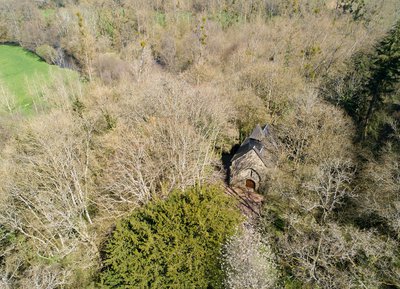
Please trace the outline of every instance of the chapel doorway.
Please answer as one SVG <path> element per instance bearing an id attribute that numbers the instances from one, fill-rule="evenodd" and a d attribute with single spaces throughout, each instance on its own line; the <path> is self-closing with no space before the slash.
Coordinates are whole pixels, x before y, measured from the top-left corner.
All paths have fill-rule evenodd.
<path id="1" fill-rule="evenodd" d="M 254 181 L 250 179 L 246 179 L 246 188 L 250 189 L 255 190 L 255 186 L 256 186 Z"/>

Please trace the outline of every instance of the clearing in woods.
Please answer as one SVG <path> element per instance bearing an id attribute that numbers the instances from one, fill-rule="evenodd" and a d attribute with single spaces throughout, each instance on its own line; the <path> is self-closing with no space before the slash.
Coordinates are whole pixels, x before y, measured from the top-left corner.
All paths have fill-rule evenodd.
<path id="1" fill-rule="evenodd" d="M 44 85 L 51 85 L 55 78 L 52 76 L 59 74 L 59 75 L 76 77 L 77 73 L 67 69 L 60 68 L 54 65 L 50 65 L 41 59 L 35 54 L 24 49 L 22 47 L 10 45 L 0 45 L 0 99 L 0 103 L 4 103 L 6 101 L 3 99 L 7 97 L 10 104 L 10 108 L 19 109 L 28 112 L 32 106 L 33 100 L 37 93 L 37 89 Z"/>

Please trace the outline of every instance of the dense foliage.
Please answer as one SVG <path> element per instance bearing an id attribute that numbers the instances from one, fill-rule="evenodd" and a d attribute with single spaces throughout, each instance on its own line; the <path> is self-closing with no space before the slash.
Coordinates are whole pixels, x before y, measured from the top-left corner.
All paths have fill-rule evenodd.
<path id="1" fill-rule="evenodd" d="M 277 134 L 283 148 L 283 158 L 271 180 L 269 194 L 270 198 L 264 209 L 266 237 L 274 236 L 278 249 L 278 259 L 287 276 L 282 279 L 282 286 L 300 288 L 312 288 L 316 286 L 323 288 L 356 288 L 363 286 L 370 288 L 397 288 L 400 284 L 398 240 L 399 232 L 399 153 L 399 121 L 398 114 L 400 47 L 398 42 L 400 27 L 398 21 L 391 30 L 368 51 L 366 48 L 354 54 L 344 74 L 336 74 L 326 82 L 322 82 L 321 89 L 325 97 L 342 107 L 353 120 L 355 127 L 354 133 L 346 135 L 347 129 L 339 129 L 343 124 L 337 122 L 331 128 L 325 127 L 326 121 L 316 113 L 312 113 L 314 120 L 303 120 L 302 125 L 307 127 L 307 143 L 300 143 L 305 139 L 291 139 L 286 135 L 297 136 L 291 132 L 283 136 L 281 126 Z M 298 160 L 299 152 L 306 151 L 314 146 L 314 138 L 318 135 L 319 154 L 310 153 Z M 336 136 L 336 141 L 330 136 L 329 151 L 324 149 L 322 137 L 326 128 Z M 304 108 L 298 107 L 297 120 L 302 120 L 301 115 Z M 319 123 L 318 130 L 311 129 L 315 123 Z M 313 159 L 309 156 L 321 156 Z M 293 167 L 293 161 L 298 165 Z"/>
<path id="2" fill-rule="evenodd" d="M 24 96 L 2 81 L 0 86 L 0 288 L 85 288 L 116 285 L 126 281 L 149 280 L 156 285 L 160 282 L 198 282 L 199 286 L 220 286 L 224 273 L 227 287 L 326 288 L 369 288 L 390 289 L 399 287 L 400 188 L 399 119 L 399 0 L 254 0 L 250 1 L 100 0 L 0 0 L 0 42 L 20 45 L 6 48 L 33 52 L 49 63 L 79 71 L 81 79 L 51 76 L 45 83 L 36 82 L 24 89 L 34 101 L 30 115 L 23 114 L 14 100 Z M 270 125 L 274 141 L 272 162 L 263 191 L 265 202 L 259 224 L 233 236 L 224 246 L 225 266 L 222 272 L 218 262 L 207 254 L 216 253 L 225 239 L 233 230 L 233 218 L 226 215 L 225 198 L 205 188 L 203 201 L 199 188 L 191 190 L 192 186 L 219 183 L 226 175 L 219 157 L 246 138 L 257 123 Z M 123 276 L 124 265 L 150 268 Z M 191 260 L 175 255 L 190 248 L 196 251 Z M 131 237 L 151 231 L 153 239 Z M 176 237 L 182 238 L 174 247 L 166 245 Z M 222 232 L 201 231 L 211 225 Z M 105 233 L 117 223 L 117 228 L 111 236 Z M 139 247 L 142 251 L 126 247 L 127 242 Z M 19 68 L 11 64 L 0 71 Z M 251 273 L 243 268 L 243 262 L 251 267 Z M 198 216 L 192 209 L 195 202 L 198 206 Z M 25 76 L 11 74 L 19 80 Z M 176 224 L 165 217 L 175 218 Z"/>
<path id="3" fill-rule="evenodd" d="M 232 235 L 239 220 L 239 214 L 232 202 L 220 189 L 213 187 L 197 187 L 183 192 L 175 192 L 170 195 L 167 200 L 159 200 L 134 211 L 130 217 L 117 223 L 116 227 L 105 247 L 104 266 L 101 276 L 102 284 L 111 288 L 223 288 L 223 273 L 220 262 L 221 247 L 227 238 Z"/>
<path id="4" fill-rule="evenodd" d="M 396 137 L 400 128 L 399 123 L 400 119 L 398 115 L 400 96 L 400 81 L 400 21 L 398 21 L 387 34 L 375 46 L 371 51 L 360 51 L 354 55 L 348 69 L 343 78 L 339 78 L 331 80 L 330 87 L 326 93 L 328 98 L 342 106 L 353 119 L 358 126 L 359 132 L 359 137 L 363 140 L 367 140 L 373 149 L 378 149 L 383 146 L 388 141 L 394 142 L 397 146 L 398 140 Z"/>

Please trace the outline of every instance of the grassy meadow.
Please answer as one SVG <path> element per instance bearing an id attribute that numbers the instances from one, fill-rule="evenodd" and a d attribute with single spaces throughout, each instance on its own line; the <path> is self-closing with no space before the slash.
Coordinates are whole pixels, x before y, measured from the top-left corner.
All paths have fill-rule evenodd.
<path id="1" fill-rule="evenodd" d="M 29 111 L 32 105 L 34 97 L 38 95 L 41 87 L 51 85 L 54 80 L 54 76 L 58 74 L 65 75 L 65 76 L 75 74 L 72 72 L 47 63 L 38 57 L 37 55 L 18 46 L 6 45 L 0 45 L 0 87 L 1 103 L 4 103 L 4 98 L 8 98 L 8 110 L 17 109 L 21 109 L 24 111 Z"/>

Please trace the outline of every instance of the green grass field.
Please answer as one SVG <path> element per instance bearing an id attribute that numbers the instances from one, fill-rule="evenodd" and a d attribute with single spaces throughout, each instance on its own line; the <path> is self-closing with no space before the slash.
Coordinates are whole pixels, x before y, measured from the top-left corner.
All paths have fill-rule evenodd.
<path id="1" fill-rule="evenodd" d="M 54 65 L 50 65 L 43 61 L 35 54 L 23 49 L 22 47 L 7 45 L 0 45 L 0 87 L 9 94 L 13 96 L 16 107 L 28 112 L 32 104 L 32 99 L 35 94 L 35 88 L 45 85 L 51 84 L 52 76 L 58 73 L 66 74 L 71 74 L 76 73 L 69 70 L 60 68 Z M 0 89 L 0 98 L 2 95 Z"/>

